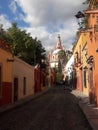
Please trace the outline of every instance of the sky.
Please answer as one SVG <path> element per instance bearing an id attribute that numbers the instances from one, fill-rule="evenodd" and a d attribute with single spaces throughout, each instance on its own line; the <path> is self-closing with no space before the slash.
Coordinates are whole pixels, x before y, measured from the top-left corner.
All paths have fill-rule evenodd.
<path id="1" fill-rule="evenodd" d="M 6 31 L 10 26 L 11 28 L 11 23 L 16 22 L 19 28 L 28 32 L 26 33 L 30 33 L 33 38 L 37 37 L 41 42 L 43 46 L 46 50 L 47 51 L 53 50 L 56 44 L 57 40 L 58 34 L 60 34 L 62 44 L 63 44 L 66 50 L 71 50 L 73 45 L 72 45 L 75 41 L 76 35 L 76 31 L 77 31 L 79 27 L 76 20 L 75 15 L 76 15 L 78 11 L 84 11 L 86 8 L 86 6 L 82 3 L 86 0 L 0 0 L 0 24 L 3 24 L 3 27 Z"/>

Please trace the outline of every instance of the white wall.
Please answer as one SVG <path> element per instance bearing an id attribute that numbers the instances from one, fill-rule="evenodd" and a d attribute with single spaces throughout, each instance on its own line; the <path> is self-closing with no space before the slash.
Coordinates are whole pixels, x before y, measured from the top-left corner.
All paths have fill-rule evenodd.
<path id="1" fill-rule="evenodd" d="M 14 82 L 14 78 L 18 78 L 18 100 L 27 96 L 34 94 L 34 67 L 28 64 L 16 57 L 14 57 L 13 73 L 13 80 Z M 26 93 L 24 96 L 23 91 L 23 80 L 25 76 L 26 78 Z"/>
<path id="2" fill-rule="evenodd" d="M 66 68 L 67 77 L 68 76 L 70 76 L 70 74 L 73 70 L 72 71 L 72 66 L 74 63 L 74 57 L 73 54 L 67 63 L 65 68 Z"/>

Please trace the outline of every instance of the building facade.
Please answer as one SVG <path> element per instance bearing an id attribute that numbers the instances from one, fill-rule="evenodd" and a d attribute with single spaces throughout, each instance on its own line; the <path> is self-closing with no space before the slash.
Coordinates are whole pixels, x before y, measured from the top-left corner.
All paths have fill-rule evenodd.
<path id="1" fill-rule="evenodd" d="M 13 101 L 16 101 L 26 97 L 30 95 L 34 94 L 34 87 L 35 83 L 34 76 L 34 67 L 30 65 L 18 58 L 14 56 L 13 69 Z"/>
<path id="2" fill-rule="evenodd" d="M 66 64 L 65 69 L 65 81 L 68 83 L 66 84 L 72 88 L 76 87 L 75 86 L 75 79 L 74 75 L 75 77 L 74 68 L 74 56 L 72 55 Z"/>
<path id="3" fill-rule="evenodd" d="M 87 25 L 86 29 L 80 30 L 80 35 L 74 48 L 74 50 L 75 66 L 77 77 L 77 89 L 79 85 L 81 91 L 82 91 L 89 96 L 90 102 L 96 104 L 98 107 L 98 43 L 97 45 L 98 41 L 98 0 L 96 0 L 92 3 L 89 3 L 89 5 L 88 9 L 84 11 L 87 21 Z M 81 59 L 80 57 L 81 54 Z M 82 82 L 82 87 L 81 85 Z"/>
<path id="4" fill-rule="evenodd" d="M 28 64 L 16 57 L 12 55 L 9 45 L 7 45 L 4 41 L 0 40 L 0 106 L 6 105 L 10 103 L 12 103 L 26 97 L 34 94 L 34 87 L 35 83 L 34 76 L 34 67 Z"/>
<path id="5" fill-rule="evenodd" d="M 98 41 L 98 9 L 95 8 L 95 10 L 92 6 L 92 8 L 88 8 L 85 12 L 85 15 L 86 13 L 89 17 L 88 18 L 88 40 L 87 38 L 88 46 L 88 59 L 87 61 L 88 65 L 89 81 L 89 87 L 90 101 L 91 103 L 95 103 L 98 104 L 98 52 L 97 54 L 98 47 L 98 43 L 97 45 Z"/>
<path id="6" fill-rule="evenodd" d="M 12 77 L 13 71 L 13 57 L 10 51 L 10 47 L 7 45 L 1 40 L 0 41 L 0 106 L 7 104 L 12 103 L 12 95 L 13 79 L 13 75 Z"/>

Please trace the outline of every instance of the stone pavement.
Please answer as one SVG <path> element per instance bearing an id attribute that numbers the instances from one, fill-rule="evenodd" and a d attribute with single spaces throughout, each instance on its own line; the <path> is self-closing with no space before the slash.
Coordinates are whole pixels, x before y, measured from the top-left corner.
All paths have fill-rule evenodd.
<path id="1" fill-rule="evenodd" d="M 4 114 L 2 113 L 9 111 L 14 108 L 21 106 L 21 105 L 26 103 L 34 99 L 35 99 L 44 94 L 49 90 L 49 87 L 46 88 L 42 91 L 33 95 L 27 97 L 16 102 L 8 104 L 8 105 L 1 106 L 0 109 L 0 114 Z"/>
<path id="2" fill-rule="evenodd" d="M 87 119 L 92 128 L 92 130 L 98 130 L 98 108 L 96 106 L 95 107 L 93 103 L 92 106 L 89 102 L 89 98 L 81 92 L 77 90 L 72 90 L 71 93 L 77 97 L 77 98 L 81 100 L 79 100 L 79 105 L 80 107 Z M 43 94 L 44 94 L 50 89 L 48 88 L 39 93 L 28 97 L 28 98 L 23 99 L 14 103 L 12 103 L 8 105 L 0 107 L 0 114 L 1 114 L 10 110 L 14 108 L 18 107 L 23 104 L 30 101 L 31 100 L 32 100 L 42 95 Z"/>
<path id="3" fill-rule="evenodd" d="M 73 90 L 72 93 L 73 94 L 76 96 L 76 94 L 79 99 L 80 99 L 79 104 L 80 107 L 87 119 L 92 128 L 92 130 L 98 130 L 98 106 L 97 108 L 94 104 L 90 104 L 89 102 L 89 98 L 81 92 L 77 91 L 78 90 Z"/>

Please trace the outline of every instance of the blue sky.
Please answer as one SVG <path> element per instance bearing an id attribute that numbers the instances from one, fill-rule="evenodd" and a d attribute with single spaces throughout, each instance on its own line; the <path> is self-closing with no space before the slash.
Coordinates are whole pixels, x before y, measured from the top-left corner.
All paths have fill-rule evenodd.
<path id="1" fill-rule="evenodd" d="M 24 27 L 27 26 L 25 27 L 29 26 L 29 24 L 25 22 L 20 18 L 26 15 L 24 13 L 22 10 L 17 4 L 18 3 L 11 1 L 13 0 L 1 0 L 0 3 L 0 13 L 4 15 L 5 15 L 6 19 L 8 19 L 10 23 L 15 22 L 17 22 L 19 27 Z"/>
<path id="2" fill-rule="evenodd" d="M 11 25 L 12 22 L 17 22 L 19 28 L 27 30 L 28 33 L 31 33 L 31 36 L 34 37 L 38 37 L 39 41 L 40 39 L 42 43 L 46 50 L 50 50 L 53 49 L 57 41 L 57 37 L 59 33 L 61 36 L 62 43 L 65 47 L 66 49 L 70 49 L 72 48 L 72 44 L 74 41 L 76 32 L 78 27 L 77 22 L 74 16 L 79 10 L 82 11 L 86 8 L 85 7 L 82 3 L 86 0 L 74 0 L 74 2 L 73 4 L 73 0 L 0 0 L 0 24 L 3 24 L 4 29 L 8 29 Z"/>

